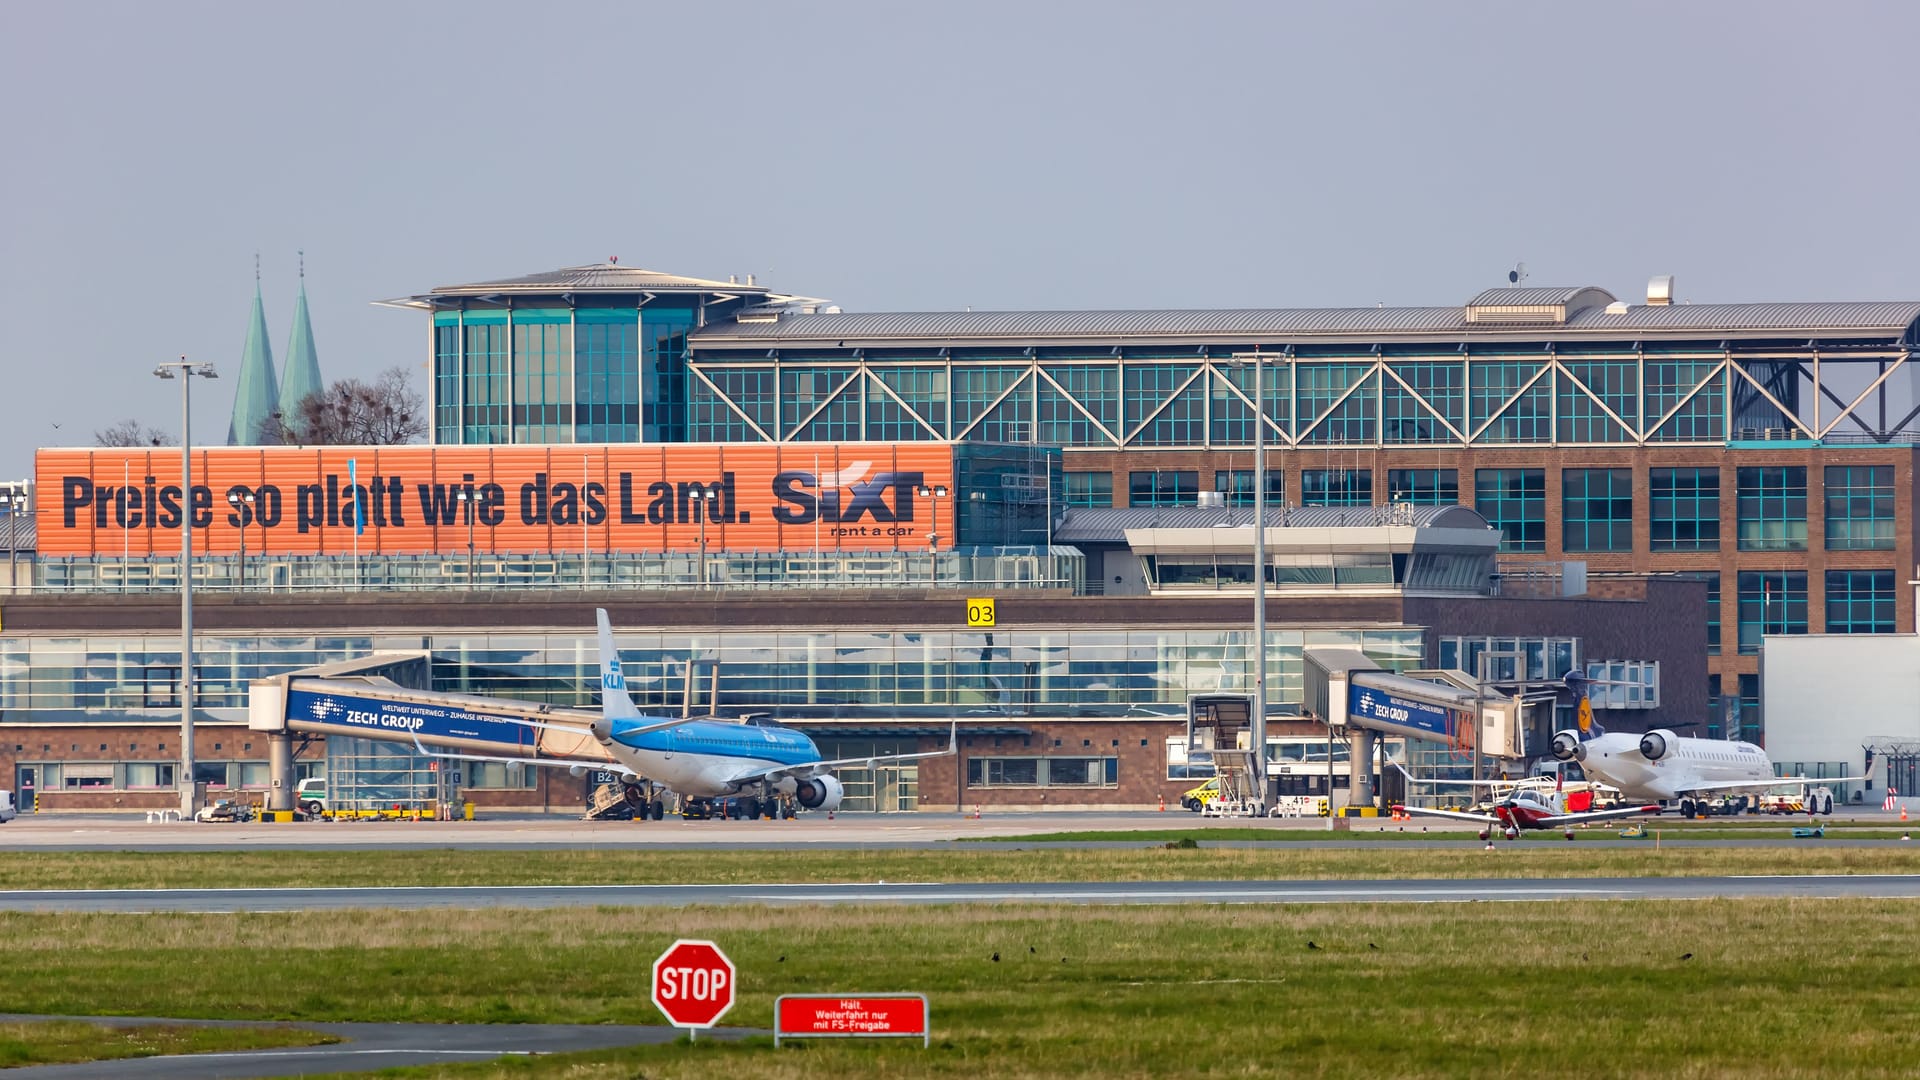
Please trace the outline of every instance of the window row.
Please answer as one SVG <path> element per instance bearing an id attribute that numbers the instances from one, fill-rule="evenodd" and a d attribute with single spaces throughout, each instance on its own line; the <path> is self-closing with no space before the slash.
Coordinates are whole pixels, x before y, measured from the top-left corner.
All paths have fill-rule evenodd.
<path id="1" fill-rule="evenodd" d="M 1648 549 L 1657 552 L 1719 551 L 1722 543 L 1722 474 L 1718 468 L 1654 468 L 1646 471 Z M 1805 551 L 1808 545 L 1808 470 L 1804 466 L 1735 468 L 1735 542 L 1741 551 Z M 1632 469 L 1561 469 L 1562 550 L 1569 552 L 1624 552 L 1633 550 L 1633 523 L 1639 515 Z M 1892 550 L 1895 545 L 1895 503 L 1892 465 L 1824 467 L 1825 546 L 1829 550 Z M 1459 502 L 1459 478 L 1454 469 L 1391 469 L 1377 494 L 1372 469 L 1302 469 L 1298 506 L 1370 506 L 1376 500 L 1441 506 Z M 1476 469 L 1472 488 L 1474 508 L 1503 534 L 1502 551 L 1545 552 L 1547 528 L 1546 469 Z M 1200 470 L 1154 470 L 1129 472 L 1128 497 L 1131 506 L 1188 506 L 1197 504 L 1203 485 Z M 1113 475 L 1105 472 L 1068 472 L 1066 478 L 1067 502 L 1073 506 L 1112 507 Z M 1224 493 L 1232 506 L 1253 504 L 1253 474 L 1251 469 L 1213 470 L 1210 490 Z M 1266 502 L 1275 506 L 1287 502 L 1285 471 L 1276 468 L 1266 474 Z"/>

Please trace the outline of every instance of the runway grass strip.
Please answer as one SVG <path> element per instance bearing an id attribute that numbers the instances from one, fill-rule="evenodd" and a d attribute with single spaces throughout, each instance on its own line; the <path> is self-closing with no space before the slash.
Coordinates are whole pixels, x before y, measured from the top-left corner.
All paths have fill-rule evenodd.
<path id="1" fill-rule="evenodd" d="M 1755 848 L 1678 847 L 1647 841 L 1607 848 L 1549 837 L 1499 843 L 1491 853 L 1473 838 L 1431 849 L 1384 844 L 1350 849 L 1289 845 L 1225 846 L 1207 836 L 1194 847 L 984 849 L 973 845 L 923 850 L 860 850 L 820 849 L 669 851 L 644 849 L 515 851 L 449 850 L 360 851 L 278 850 L 230 852 L 9 852 L 0 862 L 0 890 L 278 887 L 837 883 L 853 881 L 1032 882 L 1627 876 L 1920 873 L 1920 846 L 1840 847 L 1809 841 Z"/>
<path id="2" fill-rule="evenodd" d="M 737 964 L 739 997 L 727 1025 L 768 1028 L 777 994 L 920 991 L 931 997 L 935 1045 L 816 1043 L 802 1049 L 696 1044 L 416 1071 L 402 1075 L 629 1080 L 737 1076 L 817 1080 L 822 1076 L 950 1077 L 1539 1076 L 1543 1069 L 1596 1077 L 1907 1077 L 1920 1057 L 1920 972 L 1910 959 L 1917 904 L 1902 901 L 1776 899 L 1411 905 L 836 907 L 186 915 L 0 915 L 0 954 L 10 958 L 0 1008 L 51 1013 L 109 1008 L 135 1015 L 370 1021 L 658 1023 L 646 990 L 651 962 L 676 937 L 714 939 Z"/>
<path id="3" fill-rule="evenodd" d="M 268 1027 L 254 1028 L 147 1025 L 131 1027 L 110 1026 L 74 1021 L 36 1021 L 32 1022 L 0 1022 L 0 1069 L 32 1065 L 92 1062 L 164 1055 L 221 1052 L 330 1044 L 340 1041 L 336 1036 L 291 1028 Z"/>
<path id="4" fill-rule="evenodd" d="M 1133 829 L 1073 830 L 990 837 L 965 837 L 955 843 L 1039 843 L 1164 842 L 1192 838 L 1197 842 L 1222 841 L 1265 843 L 1356 841 L 1388 843 L 1449 839 L 1466 840 L 1476 838 L 1479 830 L 1369 821 L 1341 831 L 1291 828 L 1277 829 L 1258 826 L 1204 826 Z M 1806 827 L 1805 819 L 1766 822 L 1682 825 L 1646 822 L 1646 840 L 1658 833 L 1662 841 L 1739 840 L 1790 840 L 1794 829 Z M 1914 830 L 1875 823 L 1824 823 L 1826 839 L 1895 840 L 1915 834 Z M 1614 839 L 1636 823 L 1629 821 L 1575 830 L 1579 839 Z M 1540 830 L 1530 834 L 1529 839 L 1561 838 L 1558 830 Z"/>

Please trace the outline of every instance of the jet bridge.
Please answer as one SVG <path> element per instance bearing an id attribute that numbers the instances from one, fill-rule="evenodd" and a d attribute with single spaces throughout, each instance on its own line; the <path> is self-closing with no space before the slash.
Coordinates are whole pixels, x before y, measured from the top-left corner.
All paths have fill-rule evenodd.
<path id="1" fill-rule="evenodd" d="M 268 734 L 271 785 L 268 809 L 294 809 L 293 740 L 295 736 L 343 736 L 421 745 L 497 757 L 552 757 L 581 759 L 584 764 L 612 759 L 587 730 L 599 712 L 479 695 L 437 692 L 430 689 L 430 659 L 426 652 L 395 652 L 330 663 L 253 681 L 249 697 L 249 728 Z M 549 725 L 538 729 L 527 722 Z"/>
<path id="2" fill-rule="evenodd" d="M 1321 648 L 1305 650 L 1304 681 L 1306 708 L 1350 741 L 1350 802 L 1355 805 L 1374 804 L 1371 764 L 1378 734 L 1435 742 L 1448 742 L 1469 750 L 1476 742 L 1474 716 L 1482 718 L 1478 739 L 1482 755 L 1499 758 L 1524 758 L 1523 731 L 1524 702 L 1516 697 L 1482 689 L 1470 676 L 1458 671 L 1423 671 L 1400 675 L 1386 670 L 1358 650 Z"/>

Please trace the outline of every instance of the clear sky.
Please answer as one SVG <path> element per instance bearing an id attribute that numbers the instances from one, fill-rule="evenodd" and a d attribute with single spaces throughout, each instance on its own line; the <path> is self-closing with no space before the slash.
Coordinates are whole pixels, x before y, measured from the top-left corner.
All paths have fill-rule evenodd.
<path id="1" fill-rule="evenodd" d="M 604 260 L 709 278 L 751 272 L 776 289 L 830 298 L 849 310 L 1346 306 L 1461 303 L 1524 260 L 1533 285 L 1597 284 L 1636 299 L 1653 273 L 1675 273 L 1683 300 L 1920 299 L 1919 118 L 1911 57 L 1920 5 L 1896 3 L 915 3 L 467 3 L 16 3 L 0 38 L 0 323 L 10 400 L 0 430 L 0 478 L 28 475 L 35 446 L 91 444 L 94 430 L 128 417 L 178 433 L 179 389 L 148 374 L 155 361 L 185 356 L 217 362 L 225 378 L 196 393 L 195 442 L 224 439 L 259 254 L 275 359 L 284 362 L 296 290 L 295 250 L 304 249 L 319 358 L 327 380 L 408 365 L 424 381 L 424 316 L 369 305 L 434 287 Z"/>

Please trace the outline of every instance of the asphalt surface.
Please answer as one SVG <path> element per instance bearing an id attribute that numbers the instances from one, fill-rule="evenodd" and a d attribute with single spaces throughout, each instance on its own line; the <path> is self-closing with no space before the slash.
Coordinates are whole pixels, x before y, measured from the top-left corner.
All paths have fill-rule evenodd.
<path id="1" fill-rule="evenodd" d="M 1472 832 L 1354 818 L 1348 831 L 1328 830 L 1324 819 L 1224 819 L 1174 812 L 989 812 L 980 817 L 944 812 L 840 814 L 830 818 L 812 812 L 792 821 L 735 821 L 587 822 L 571 817 L 541 815 L 497 816 L 474 822 L 147 823 L 135 815 L 30 814 L 0 826 L 0 850 L 89 851 L 409 850 L 425 848 L 465 850 L 762 850 L 804 848 L 820 850 L 935 849 L 950 846 L 1034 845 L 1018 837 L 1067 831 L 1144 830 L 1212 831 L 1257 828 L 1285 837 L 1284 843 L 1336 848 L 1378 847 L 1388 833 L 1394 845 L 1459 846 Z M 1689 841 L 1688 833 L 1727 827 L 1715 821 L 1685 822 L 1669 818 L 1648 821 L 1665 843 L 1731 847 L 1808 844 L 1791 838 L 1791 827 L 1806 824 L 1803 818 L 1739 819 L 1745 825 L 1759 824 L 1751 838 Z M 1832 820 L 1905 831 L 1909 825 L 1879 810 L 1846 813 Z M 1580 844 L 1639 848 L 1645 841 L 1619 839 L 1615 828 L 1580 830 Z M 1897 845 L 1899 839 L 1851 840 L 1836 832 L 1817 842 L 1828 846 Z M 1114 839 L 1073 843 L 1081 848 L 1158 846 L 1161 841 Z M 1566 843 L 1554 834 L 1542 834 L 1526 843 Z M 1269 844 L 1265 841 L 1222 840 L 1220 844 Z"/>
<path id="2" fill-rule="evenodd" d="M 681 1032 L 671 1027 L 524 1024 L 472 1025 L 343 1023 L 274 1023 L 117 1017 L 0 1015 L 0 1022 L 73 1020 L 116 1027 L 156 1025 L 248 1027 L 286 1027 L 338 1035 L 343 1041 L 332 1045 L 169 1056 L 11 1068 L 1 1073 L 9 1080 L 230 1080 L 368 1071 L 406 1066 L 492 1060 L 506 1056 L 562 1053 L 673 1041 Z M 714 1031 L 713 1037 L 731 1038 L 750 1033 L 737 1028 Z"/>
<path id="3" fill-rule="evenodd" d="M 74 890 L 0 891 L 0 910 L 35 912 L 276 912 L 374 908 L 421 909 L 533 909 L 588 906 L 641 907 L 742 904 L 964 904 L 1053 903 L 1146 905 L 1192 903 L 1377 903 L 1623 899 L 1694 899 L 1719 897 L 1920 898 L 1920 875 L 1771 876 L 1445 880 L 1423 879 L 965 884 L 925 882 L 887 883 L 714 885 L 632 885 Z"/>

